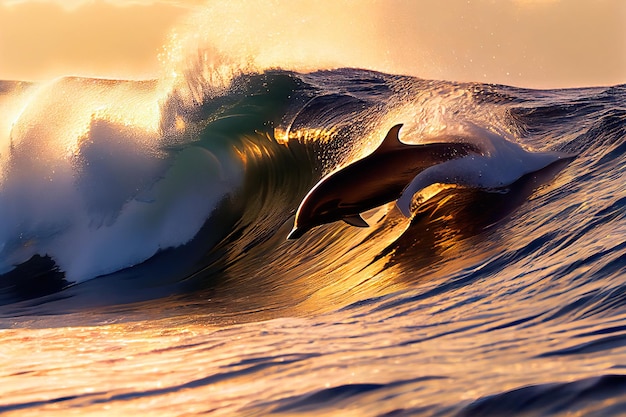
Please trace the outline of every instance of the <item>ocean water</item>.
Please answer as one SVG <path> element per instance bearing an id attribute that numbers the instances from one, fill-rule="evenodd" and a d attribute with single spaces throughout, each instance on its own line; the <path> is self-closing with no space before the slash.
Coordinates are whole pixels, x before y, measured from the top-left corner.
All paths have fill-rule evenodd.
<path id="1" fill-rule="evenodd" d="M 279 70 L 243 71 L 215 80 L 198 73 L 187 74 L 183 83 L 120 81 L 67 77 L 40 84 L 0 82 L 0 411 L 4 415 L 311 415 L 376 416 L 625 415 L 626 407 L 626 86 L 537 91 L 501 85 L 430 80 L 351 68 L 309 72 Z M 373 153 L 392 126 L 401 123 L 400 140 L 415 145 L 455 137 L 480 142 L 487 138 L 518 149 L 513 157 L 491 153 L 485 166 L 472 166 L 411 204 L 410 219 L 401 214 L 392 201 L 363 214 L 370 227 L 357 228 L 340 221 L 313 228 L 297 240 L 286 240 L 303 197 L 320 179 Z M 549 153 L 562 156 L 546 166 L 531 166 L 524 157 Z M 473 183 L 467 175 L 489 184 L 511 177 L 497 188 Z M 356 177 L 351 186 L 368 186 Z"/>

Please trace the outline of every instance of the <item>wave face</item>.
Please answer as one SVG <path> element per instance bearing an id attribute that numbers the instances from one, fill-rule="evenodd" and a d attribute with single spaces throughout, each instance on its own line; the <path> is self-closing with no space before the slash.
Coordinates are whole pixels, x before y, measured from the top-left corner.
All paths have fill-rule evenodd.
<path id="1" fill-rule="evenodd" d="M 199 412 L 244 414 L 293 413 L 380 415 L 618 414 L 626 405 L 623 386 L 626 355 L 625 216 L 626 86 L 543 91 L 474 83 L 452 83 L 349 68 L 308 73 L 277 70 L 233 73 L 218 88 L 188 74 L 187 84 L 164 88 L 163 83 L 64 78 L 44 84 L 0 83 L 0 326 L 8 328 L 0 340 L 14 355 L 27 352 L 35 361 L 26 373 L 17 362 L 2 359 L 4 375 L 24 389 L 19 392 L 2 387 L 0 411 L 46 410 L 64 413 L 72 406 L 95 411 L 104 405 L 121 413 L 156 404 L 155 414 Z M 464 164 L 445 187 L 420 187 L 407 220 L 391 202 L 363 214 L 370 227 L 356 228 L 339 221 L 313 228 L 296 241 L 287 241 L 299 203 L 320 179 L 372 153 L 392 126 L 403 123 L 400 139 L 407 144 L 432 143 L 451 136 L 478 145 L 490 142 L 493 165 Z M 68 373 L 57 353 L 83 350 L 72 367 L 91 370 L 59 387 L 52 383 Z M 568 155 L 536 166 L 529 155 Z M 50 374 L 49 382 L 33 379 L 29 372 Z M 78 334 L 90 333 L 87 347 L 77 342 Z M 502 156 L 504 149 L 515 149 L 515 158 Z"/>

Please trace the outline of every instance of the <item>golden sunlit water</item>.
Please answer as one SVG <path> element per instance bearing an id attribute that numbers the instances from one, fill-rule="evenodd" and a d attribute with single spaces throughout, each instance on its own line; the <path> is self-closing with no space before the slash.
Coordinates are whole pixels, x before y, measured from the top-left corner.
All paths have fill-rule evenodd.
<path id="1" fill-rule="evenodd" d="M 16 1 L 0 5 L 0 77 L 19 71 L 17 46 L 7 45 L 2 33 L 23 34 L 18 17 L 44 10 L 65 22 L 66 34 L 51 33 L 49 51 L 61 54 L 60 38 L 71 52 L 80 42 L 71 38 L 76 20 L 93 25 L 95 13 L 118 24 L 116 35 L 84 36 L 88 46 L 69 72 L 63 64 L 25 72 L 24 79 L 52 78 L 41 82 L 0 81 L 0 414 L 10 416 L 52 415 L 379 416 L 623 415 L 626 411 L 625 182 L 626 86 L 548 90 L 523 89 L 507 85 L 548 85 L 537 73 L 558 74 L 558 67 L 544 56 L 557 45 L 578 45 L 589 57 L 561 56 L 560 64 L 574 71 L 571 78 L 554 78 L 549 86 L 616 84 L 624 79 L 607 73 L 601 80 L 585 70 L 589 62 L 617 72 L 624 66 L 622 38 L 614 34 L 622 4 L 548 1 L 454 2 L 447 8 L 420 2 L 341 1 L 329 3 L 270 1 L 261 5 L 248 2 L 79 2 L 71 3 Z M 287 240 L 303 197 L 326 175 L 347 173 L 346 167 L 377 151 L 386 133 L 400 123 L 400 147 L 442 142 L 464 143 L 473 151 L 423 168 L 395 159 L 418 182 L 444 166 L 449 169 L 410 195 L 409 219 L 392 200 L 361 214 L 369 227 L 354 227 L 341 220 L 313 227 L 296 240 Z M 126 58 L 128 78 L 154 78 L 140 81 L 98 74 L 97 47 L 118 35 L 119 51 L 102 50 L 102 59 Z M 384 158 L 374 157 L 370 165 L 343 179 L 344 193 L 372 191 L 366 173 L 385 173 Z M 152 28 L 134 41 L 128 27 L 140 32 L 145 19 L 172 26 Z M 154 70 L 136 48 L 144 50 L 156 40 Z M 30 34 L 57 25 L 40 18 Z M 21 48 L 48 58 L 25 39 Z M 582 30 L 602 20 L 602 31 Z"/>

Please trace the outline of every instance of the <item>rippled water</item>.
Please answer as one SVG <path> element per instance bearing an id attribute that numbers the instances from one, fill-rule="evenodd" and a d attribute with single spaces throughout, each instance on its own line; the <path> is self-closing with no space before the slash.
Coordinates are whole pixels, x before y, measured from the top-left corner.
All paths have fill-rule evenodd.
<path id="1" fill-rule="evenodd" d="M 200 103 L 188 103 L 173 92 L 157 114 L 159 129 L 115 116 L 125 97 L 152 101 L 155 85 L 70 79 L 45 87 L 4 83 L 2 104 L 10 114 L 12 103 L 28 98 L 30 107 L 13 125 L 2 157 L 3 271 L 0 281 L 0 412 L 9 415 L 59 414 L 232 415 L 619 415 L 626 413 L 626 224 L 625 213 L 626 87 L 541 91 L 480 84 L 455 84 L 348 69 L 308 74 L 275 71 L 240 77 L 229 91 Z M 402 217 L 392 202 L 364 215 L 372 227 L 357 229 L 341 222 L 320 226 L 294 241 L 286 241 L 298 205 L 308 190 L 324 175 L 371 153 L 392 124 L 404 122 L 401 140 L 416 144 L 471 122 L 533 151 L 558 151 L 576 155 L 497 190 L 447 188 L 418 207 L 411 220 Z M 81 127 L 71 155 L 61 146 L 69 136 L 64 124 L 45 127 L 49 107 L 60 102 L 68 107 L 56 116 Z M 74 113 L 72 94 L 101 112 Z M 40 176 L 23 174 L 32 166 L 51 173 L 44 188 Z M 37 145 L 43 136 L 50 145 L 45 150 Z"/>

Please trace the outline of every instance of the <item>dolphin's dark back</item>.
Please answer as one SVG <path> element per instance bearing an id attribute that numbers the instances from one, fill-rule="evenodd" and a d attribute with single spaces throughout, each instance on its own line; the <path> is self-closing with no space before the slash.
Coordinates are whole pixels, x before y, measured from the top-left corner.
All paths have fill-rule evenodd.
<path id="1" fill-rule="evenodd" d="M 405 188 L 414 178 L 418 174 L 431 166 L 453 159 L 459 158 L 477 152 L 477 148 L 472 144 L 448 142 L 417 145 L 404 145 L 405 148 L 384 154 L 373 154 L 346 167 L 342 170 L 335 173 L 334 178 L 326 181 L 332 181 L 336 187 L 343 188 L 341 207 L 354 207 L 362 212 L 397 199 Z M 359 186 L 351 186 L 352 180 L 358 178 Z"/>

